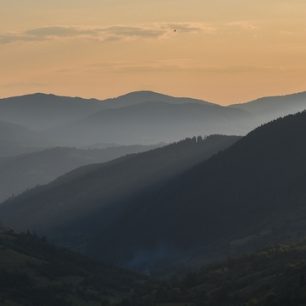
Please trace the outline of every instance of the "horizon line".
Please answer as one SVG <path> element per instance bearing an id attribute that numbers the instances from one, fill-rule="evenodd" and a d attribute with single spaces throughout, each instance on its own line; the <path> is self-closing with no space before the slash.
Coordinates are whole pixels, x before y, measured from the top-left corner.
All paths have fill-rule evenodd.
<path id="1" fill-rule="evenodd" d="M 273 98 L 277 98 L 293 96 L 299 95 L 306 94 L 306 90 L 289 93 L 278 94 L 272 95 L 262 96 L 249 100 L 232 103 L 226 105 L 215 102 L 201 98 L 194 97 L 188 96 L 178 96 L 152 90 L 137 90 L 133 91 L 127 92 L 115 96 L 105 98 L 87 97 L 68 95 L 57 94 L 53 92 L 38 92 L 40 91 L 16 95 L 0 97 L 0 101 L 5 100 L 24 97 L 39 95 L 48 96 L 53 96 L 63 98 L 80 99 L 90 101 L 103 102 L 120 98 L 126 96 L 136 94 L 145 93 L 158 95 L 170 97 L 180 99 L 188 99 L 195 100 L 199 102 L 208 103 L 223 107 L 230 107 L 238 105 L 242 105 L 264 99 Z"/>

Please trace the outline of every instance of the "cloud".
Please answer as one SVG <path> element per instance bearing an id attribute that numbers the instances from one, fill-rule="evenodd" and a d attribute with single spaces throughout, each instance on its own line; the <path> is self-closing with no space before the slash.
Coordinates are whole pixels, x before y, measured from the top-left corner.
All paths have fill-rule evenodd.
<path id="1" fill-rule="evenodd" d="M 147 25 L 116 25 L 101 27 L 71 26 L 59 26 L 61 25 L 40 27 L 18 32 L 12 32 L 0 33 L 0 44 L 4 44 L 20 42 L 39 42 L 55 40 L 82 39 L 93 40 L 103 42 L 128 41 L 150 39 L 167 39 L 181 35 L 186 35 L 200 33 L 210 35 L 223 33 L 229 30 L 234 31 L 247 31 L 254 32 L 259 29 L 257 25 L 249 21 L 233 21 L 228 23 L 218 24 L 212 24 L 191 22 L 179 23 L 155 23 Z"/>
<path id="2" fill-rule="evenodd" d="M 214 66 L 200 65 L 194 62 L 192 58 L 174 58 L 176 59 L 158 60 L 139 63 L 138 62 L 120 61 L 98 63 L 92 64 L 83 68 L 83 71 L 92 73 L 95 72 L 100 74 L 101 72 L 114 73 L 152 73 L 156 72 L 160 73 L 177 72 L 189 72 L 207 74 L 236 74 L 259 73 L 272 73 L 277 72 L 279 73 L 293 71 L 295 68 L 283 66 L 269 66 L 259 65 L 257 66 L 247 65 Z M 69 72 L 74 73 L 73 69 Z"/>
<path id="3" fill-rule="evenodd" d="M 73 39 L 77 38 L 82 39 L 90 39 L 104 42 L 109 41 L 136 40 L 139 39 L 153 39 L 166 38 L 172 35 L 182 33 L 193 33 L 204 32 L 208 33 L 214 30 L 212 27 L 202 24 L 196 23 L 184 23 L 170 24 L 162 23 L 160 24 L 155 24 L 147 26 L 141 25 L 133 26 L 121 25 L 117 25 L 105 27 L 90 27 L 68 26 L 52 26 L 35 28 L 20 32 L 0 33 L 0 44 L 4 44 L 18 42 L 24 42 L 43 41 L 61 39 Z"/>
<path id="4" fill-rule="evenodd" d="M 258 26 L 255 24 L 249 21 L 234 21 L 226 24 L 226 26 L 230 27 L 239 28 L 245 30 L 254 31 L 258 30 Z"/>
<path id="5" fill-rule="evenodd" d="M 206 24 L 202 23 L 173 23 L 171 24 L 165 24 L 164 27 L 166 29 L 174 30 L 178 32 L 179 33 L 191 33 L 204 32 L 208 34 L 210 33 L 214 33 L 217 29 L 217 28 L 211 25 Z"/>

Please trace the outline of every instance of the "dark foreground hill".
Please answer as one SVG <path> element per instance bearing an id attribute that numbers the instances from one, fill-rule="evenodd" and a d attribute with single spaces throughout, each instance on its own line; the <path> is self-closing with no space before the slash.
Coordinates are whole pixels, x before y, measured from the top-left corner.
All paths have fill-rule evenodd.
<path id="1" fill-rule="evenodd" d="M 29 233 L 17 234 L 10 230 L 0 229 L 0 301 L 3 306 L 25 306 L 29 305 L 52 306 L 108 306 L 112 305 L 123 306 L 233 306 L 241 305 L 280 306 L 289 306 L 306 305 L 306 241 L 294 244 L 282 244 L 251 255 L 235 258 L 229 258 L 221 263 L 207 266 L 187 274 L 183 273 L 177 274 L 167 281 L 150 280 L 140 275 L 120 269 L 99 264 L 79 255 L 66 250 L 53 247 L 43 239 Z"/>
<path id="2" fill-rule="evenodd" d="M 13 157 L 5 158 L 0 159 L 0 203 L 12 196 L 17 195 L 31 188 L 41 185 L 47 184 L 58 177 L 79 167 L 91 164 L 106 162 L 129 154 L 142 152 L 159 147 L 158 145 L 153 146 L 130 145 L 132 146 L 115 146 L 103 149 L 85 149 L 67 148 L 59 147 L 17 156 Z"/>
<path id="3" fill-rule="evenodd" d="M 306 244 L 304 240 L 303 242 L 295 244 L 284 244 L 278 245 L 272 248 L 265 249 L 257 253 L 237 258 L 229 258 L 224 262 L 206 267 L 196 271 L 191 272 L 186 275 L 182 274 L 177 276 L 166 282 L 148 284 L 139 291 L 135 291 L 134 295 L 129 298 L 129 305 L 138 306 L 146 306 L 150 305 L 159 306 L 243 306 L 299 306 L 306 305 Z"/>
<path id="4" fill-rule="evenodd" d="M 31 229 L 51 236 L 55 239 L 84 252 L 89 252 L 93 246 L 89 246 L 87 242 L 93 236 L 99 235 L 108 224 L 126 209 L 125 203 L 127 199 L 153 185 L 159 185 L 189 169 L 218 152 L 227 148 L 241 138 L 234 136 L 211 136 L 205 139 L 199 138 L 189 139 L 151 151 L 132 155 L 103 164 L 87 166 L 74 171 L 45 186 L 34 189 L 8 201 L 0 207 L 1 220 L 5 223 L 22 230 Z M 92 222 L 99 220 L 97 228 L 91 228 Z"/>
<path id="5" fill-rule="evenodd" d="M 155 186 L 143 193 L 127 200 L 125 204 L 129 209 L 106 229 L 103 233 L 92 239 L 91 245 L 96 247 L 96 254 L 101 253 L 103 247 L 109 251 L 109 258 L 121 263 L 146 269 L 151 266 L 154 270 L 159 265 L 166 267 L 175 262 L 196 263 L 198 258 L 209 260 L 213 260 L 217 257 L 225 257 L 232 253 L 249 251 L 271 243 L 299 238 L 306 234 L 306 211 L 305 207 L 306 193 L 306 111 L 274 121 L 255 130 L 228 149 L 179 176 L 163 186 Z"/>
<path id="6" fill-rule="evenodd" d="M 107 301 L 117 302 L 129 294 L 132 288 L 136 288 L 144 281 L 144 277 L 137 274 L 119 269 L 98 264 L 84 257 L 66 250 L 53 247 L 44 240 L 28 233 L 24 234 L 17 234 L 10 230 L 0 229 L 0 304 L 4 306 L 77 306 L 102 306 L 110 305 Z"/>
<path id="7" fill-rule="evenodd" d="M 240 305 L 255 306 L 294 306 L 306 304 L 306 245 L 305 241 L 293 244 L 281 244 L 250 255 L 228 259 L 220 263 L 203 267 L 189 273 L 179 273 L 165 281 L 151 280 L 135 273 L 97 263 L 73 252 L 51 246 L 46 240 L 29 233 L 17 234 L 11 230 L 0 229 L 0 303 L 4 306 L 55 306 L 165 306 L 236 306 Z"/>

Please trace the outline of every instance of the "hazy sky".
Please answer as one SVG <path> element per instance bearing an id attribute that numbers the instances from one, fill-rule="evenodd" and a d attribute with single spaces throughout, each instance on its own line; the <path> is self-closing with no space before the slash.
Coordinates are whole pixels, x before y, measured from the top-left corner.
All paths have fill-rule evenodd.
<path id="1" fill-rule="evenodd" d="M 246 100 L 261 96 L 287 93 L 306 90 L 306 0 L 127 0 L 0 0 L 0 97 L 35 92 L 52 92 L 56 94 L 103 98 L 122 94 L 129 91 L 140 90 L 152 90 L 175 95 L 197 97 L 225 104 Z"/>

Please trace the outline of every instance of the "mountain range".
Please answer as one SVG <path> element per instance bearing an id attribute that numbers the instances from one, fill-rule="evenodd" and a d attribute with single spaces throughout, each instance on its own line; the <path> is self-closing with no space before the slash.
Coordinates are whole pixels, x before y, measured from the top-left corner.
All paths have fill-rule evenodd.
<path id="1" fill-rule="evenodd" d="M 287 96 L 264 98 L 243 104 L 236 104 L 226 107 L 199 100 L 171 97 L 151 92 L 136 92 L 113 99 L 103 101 L 61 97 L 41 94 L 5 99 L 0 101 L 0 117 L 1 123 L 0 142 L 8 151 L 3 153 L 0 162 L 0 168 L 2 172 L 3 199 L 14 192 L 18 193 L 37 184 L 49 184 L 34 188 L 8 200 L 0 206 L 1 219 L 6 224 L 20 230 L 30 229 L 49 236 L 53 241 L 104 261 L 144 271 L 156 272 L 177 267 L 196 265 L 233 255 L 255 250 L 276 242 L 299 239 L 305 234 L 306 227 L 303 203 L 306 197 L 304 190 L 306 167 L 305 161 L 306 147 L 303 141 L 306 129 L 306 112 L 274 119 L 306 108 L 306 93 Z M 106 151 L 93 149 L 108 143 L 143 143 L 148 144 L 174 140 L 185 135 L 203 135 L 216 132 L 244 134 L 257 127 L 244 137 L 232 136 L 216 136 L 188 138 L 161 148 L 138 154 L 124 155 L 129 152 L 124 149 L 120 154 L 113 153 L 107 156 Z M 20 155 L 9 153 L 14 144 L 18 149 L 26 147 L 31 153 Z M 76 148 L 58 148 L 57 144 L 75 145 Z M 79 165 L 90 165 L 73 170 Z"/>
<path id="2" fill-rule="evenodd" d="M 0 120 L 16 124 L 35 133 L 36 145 L 46 147 L 59 146 L 74 146 L 79 147 L 92 145 L 97 143 L 138 144 L 152 144 L 162 142 L 171 142 L 195 135 L 207 136 L 211 134 L 244 135 L 260 125 L 276 118 L 306 109 L 306 93 L 275 97 L 268 97 L 245 103 L 225 106 L 197 99 L 173 97 L 149 91 L 142 91 L 127 94 L 116 98 L 103 100 L 56 96 L 49 94 L 38 94 L 0 99 Z M 14 140 L 14 134 L 8 133 L 7 136 Z"/>
<path id="3" fill-rule="evenodd" d="M 204 139 L 200 137 L 186 140 L 147 152 L 130 155 L 105 163 L 86 166 L 73 171 L 44 186 L 38 187 L 9 200 L 0 206 L 0 213 L 2 222 L 19 230 L 31 229 L 40 234 L 45 234 L 66 246 L 71 246 L 75 249 L 85 252 L 87 248 L 87 240 L 100 232 L 103 227 L 109 224 L 128 208 L 124 204 L 128 199 L 152 186 L 161 185 L 213 155 L 221 150 L 228 148 L 240 138 L 236 136 L 220 136 L 216 135 Z M 99 228 L 95 230 L 91 229 L 91 224 L 97 217 L 99 221 Z M 123 204 L 117 206 L 117 202 Z"/>
<path id="4" fill-rule="evenodd" d="M 178 170 L 178 165 L 183 165 L 182 158 L 185 154 L 183 149 L 180 157 L 179 144 L 174 145 L 171 155 L 165 153 L 168 147 L 113 161 L 107 164 L 85 167 L 61 178 L 50 184 L 28 192 L 3 204 L 0 208 L 2 220 L 18 228 L 32 228 L 48 234 L 59 243 L 63 243 L 97 258 L 130 267 L 155 271 L 172 265 L 199 264 L 234 254 L 253 250 L 275 242 L 301 238 L 306 231 L 304 202 L 305 198 L 306 148 L 304 141 L 306 128 L 306 112 L 276 120 L 256 129 L 240 140 L 235 140 L 229 148 L 224 147 L 213 152 L 220 152 L 205 161 L 202 154 L 195 164 L 194 153 L 189 156 L 187 166 L 183 166 Z M 169 164 L 177 156 L 177 164 Z"/>

